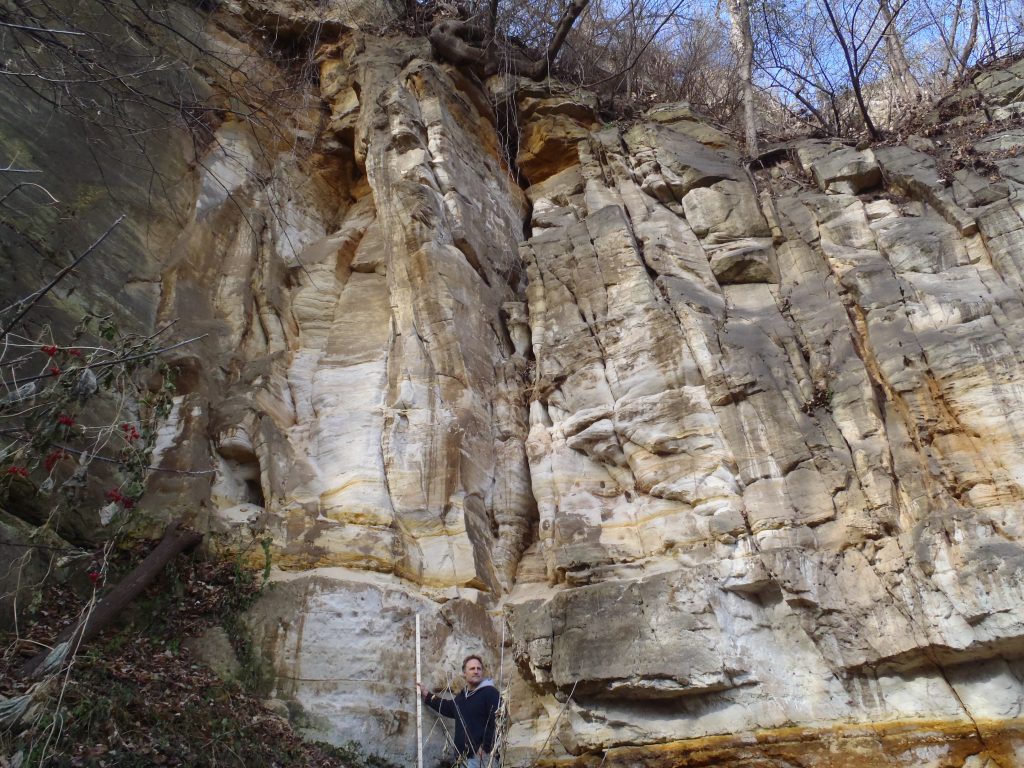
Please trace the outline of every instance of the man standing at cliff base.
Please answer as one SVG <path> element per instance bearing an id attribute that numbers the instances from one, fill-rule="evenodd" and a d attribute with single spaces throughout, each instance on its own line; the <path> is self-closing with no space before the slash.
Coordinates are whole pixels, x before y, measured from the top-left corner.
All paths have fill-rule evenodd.
<path id="1" fill-rule="evenodd" d="M 442 716 L 453 718 L 455 722 L 454 742 L 461 759 L 459 763 L 467 768 L 487 768 L 495 739 L 497 713 L 501 697 L 492 680 L 483 676 L 483 666 L 481 658 L 476 655 L 469 655 L 463 662 L 462 669 L 466 687 L 452 699 L 443 698 L 430 693 L 418 681 L 416 685 L 425 704 Z"/>

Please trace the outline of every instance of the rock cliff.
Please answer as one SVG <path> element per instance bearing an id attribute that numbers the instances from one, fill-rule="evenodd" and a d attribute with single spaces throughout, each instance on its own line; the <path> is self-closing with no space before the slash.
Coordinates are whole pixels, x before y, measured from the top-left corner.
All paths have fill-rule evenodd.
<path id="1" fill-rule="evenodd" d="M 254 553 L 268 536 L 276 584 L 249 620 L 258 650 L 273 670 L 272 696 L 291 702 L 298 721 L 317 738 L 359 741 L 407 765 L 413 756 L 412 616 L 420 612 L 435 687 L 467 652 L 483 650 L 510 703 L 506 765 L 1008 766 L 1024 764 L 1024 355 L 1024 65 L 986 73 L 941 107 L 957 120 L 905 143 L 865 148 L 810 138 L 777 145 L 749 164 L 730 138 L 681 104 L 656 107 L 636 120 L 602 123 L 591 95 L 553 83 L 474 79 L 433 59 L 426 41 L 364 34 L 356 17 L 342 17 L 315 47 L 317 75 L 282 99 L 275 129 L 227 115 L 205 147 L 165 144 L 153 153 L 182 177 L 148 234 L 147 256 L 117 274 L 148 324 L 178 319 L 183 335 L 210 334 L 177 362 L 184 375 L 157 459 L 165 469 L 215 469 L 209 476 L 159 475 L 147 496 L 150 510 L 192 512 L 226 549 Z M 232 33 L 231 14 L 269 9 L 228 5 L 203 33 L 222 59 L 257 61 L 268 90 L 288 85 L 285 74 Z M 431 727 L 429 754 L 441 753 L 441 724 Z"/>

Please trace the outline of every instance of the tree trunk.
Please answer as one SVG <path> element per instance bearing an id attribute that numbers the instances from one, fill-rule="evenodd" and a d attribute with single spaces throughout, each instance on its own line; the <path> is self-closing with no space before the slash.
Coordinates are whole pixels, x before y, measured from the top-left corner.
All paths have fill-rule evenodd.
<path id="1" fill-rule="evenodd" d="M 957 61 L 956 73 L 957 77 L 962 76 L 966 70 L 969 60 L 977 42 L 977 35 L 979 23 L 980 11 L 980 0 L 974 0 L 972 7 L 972 13 L 968 36 L 958 60 Z"/>
<path id="2" fill-rule="evenodd" d="M 56 639 L 52 649 L 45 649 L 23 663 L 18 671 L 23 678 L 41 675 L 63 662 L 70 652 L 76 652 L 79 647 L 97 636 L 137 597 L 156 579 L 168 562 L 179 554 L 195 547 L 204 536 L 196 531 L 182 530 L 180 521 L 169 525 L 158 545 L 140 564 L 88 613 L 85 619 L 61 632 Z"/>
<path id="3" fill-rule="evenodd" d="M 857 45 L 851 29 L 851 37 L 848 41 L 843 28 L 838 22 L 830 0 L 822 0 L 835 40 L 839 45 L 845 61 L 850 79 L 850 86 L 853 91 L 857 106 L 869 135 L 872 140 L 878 140 L 879 134 L 871 118 L 863 97 L 861 78 L 861 73 L 866 65 L 866 61 L 858 65 L 856 60 L 857 50 Z"/>
<path id="4" fill-rule="evenodd" d="M 913 74 L 907 60 L 902 40 L 895 28 L 894 17 L 887 0 L 878 0 L 882 16 L 886 23 L 885 46 L 887 60 L 901 100 L 905 105 L 917 102 L 920 98 L 921 90 L 920 86 Z"/>
<path id="5" fill-rule="evenodd" d="M 730 40 L 740 63 L 740 73 L 744 111 L 744 120 L 746 152 L 749 157 L 755 157 L 757 153 L 757 134 L 752 79 L 753 45 L 750 16 L 749 0 L 728 0 L 728 9 L 730 17 Z"/>

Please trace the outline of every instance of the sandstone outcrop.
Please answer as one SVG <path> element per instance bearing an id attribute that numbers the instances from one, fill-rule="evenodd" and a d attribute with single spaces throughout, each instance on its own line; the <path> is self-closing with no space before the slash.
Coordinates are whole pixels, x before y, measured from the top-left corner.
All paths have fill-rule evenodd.
<path id="1" fill-rule="evenodd" d="M 589 96 L 500 77 L 483 84 L 433 60 L 426 42 L 366 35 L 341 19 L 336 36 L 315 50 L 320 74 L 281 129 L 296 140 L 282 149 L 248 122 L 227 119 L 196 164 L 191 208 L 159 275 L 157 324 L 178 317 L 186 332 L 211 334 L 181 365 L 189 372 L 157 458 L 168 469 L 214 468 L 211 482 L 161 477 L 150 498 L 166 510 L 204 504 L 201 522 L 220 535 L 221 546 L 261 557 L 256 539 L 267 537 L 276 585 L 249 618 L 256 646 L 273 672 L 271 696 L 292 701 L 310 734 L 340 742 L 356 739 L 406 765 L 413 755 L 412 616 L 422 614 L 429 668 L 456 670 L 463 654 L 483 648 L 509 699 L 506 765 L 1010 766 L 1024 761 L 1024 517 L 1024 166 L 1024 133 L 1000 121 L 1021 113 L 1022 64 L 973 82 L 1002 112 L 976 115 L 975 165 L 956 167 L 941 138 L 859 150 L 838 142 L 795 140 L 749 164 L 729 138 L 681 105 L 662 106 L 629 123 L 600 124 Z M 516 147 L 498 113 L 517 109 Z M 245 46 L 222 30 L 212 33 L 228 51 Z M 441 724 L 430 731 L 429 755 L 441 753 Z"/>

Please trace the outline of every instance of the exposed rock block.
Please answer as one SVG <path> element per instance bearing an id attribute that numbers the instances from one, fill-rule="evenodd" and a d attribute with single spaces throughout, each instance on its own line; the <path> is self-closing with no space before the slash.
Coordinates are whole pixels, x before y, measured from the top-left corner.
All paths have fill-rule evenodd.
<path id="1" fill-rule="evenodd" d="M 846 149 L 828 156 L 812 164 L 812 172 L 823 191 L 832 191 L 842 193 L 856 194 L 874 187 L 881 183 L 881 173 L 873 154 L 869 149 L 859 152 Z"/>
<path id="2" fill-rule="evenodd" d="M 631 581 L 613 581 L 557 592 L 552 598 L 512 605 L 509 618 L 514 640 L 538 682 L 552 685 L 566 693 L 574 689 L 578 698 L 605 697 L 626 701 L 674 698 L 733 688 L 744 675 L 730 655 L 714 611 L 707 600 L 706 581 L 685 570 Z M 602 631 L 594 634 L 592 620 L 600 616 Z"/>

